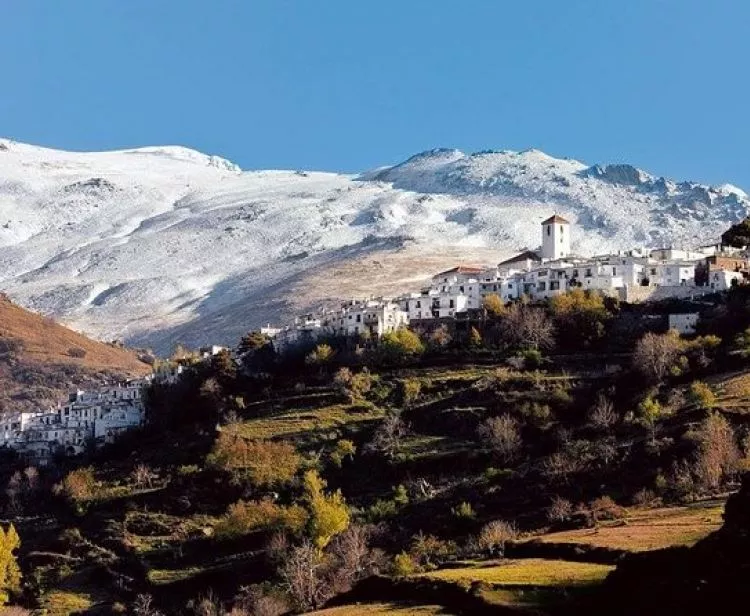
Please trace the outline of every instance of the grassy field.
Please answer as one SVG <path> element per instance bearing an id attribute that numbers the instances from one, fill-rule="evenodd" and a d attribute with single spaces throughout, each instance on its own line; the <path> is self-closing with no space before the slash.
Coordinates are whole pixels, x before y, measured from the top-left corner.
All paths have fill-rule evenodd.
<path id="1" fill-rule="evenodd" d="M 337 404 L 318 409 L 304 410 L 293 410 L 269 417 L 248 420 L 231 427 L 238 435 L 245 438 L 258 439 L 311 437 L 318 434 L 336 430 L 345 426 L 349 429 L 359 424 L 384 417 L 384 412 L 370 405 L 357 405 Z"/>
<path id="2" fill-rule="evenodd" d="M 684 506 L 652 509 L 631 510 L 624 523 L 610 523 L 595 529 L 581 529 L 551 533 L 534 539 L 545 543 L 578 544 L 637 552 L 646 551 L 681 545 L 689 546 L 721 527 L 724 501 L 714 500 Z"/>
<path id="3" fill-rule="evenodd" d="M 586 585 L 601 581 L 614 567 L 592 563 L 539 559 L 520 559 L 487 566 L 480 563 L 462 568 L 444 569 L 422 574 L 422 577 L 465 584 L 476 582 L 502 586 L 566 587 Z"/>
<path id="4" fill-rule="evenodd" d="M 377 604 L 360 604 L 336 607 L 314 612 L 312 614 L 320 616 L 379 616 L 383 615 L 408 616 L 450 616 L 451 613 L 438 606 L 410 606 L 401 604 L 385 603 L 379 603 Z"/>

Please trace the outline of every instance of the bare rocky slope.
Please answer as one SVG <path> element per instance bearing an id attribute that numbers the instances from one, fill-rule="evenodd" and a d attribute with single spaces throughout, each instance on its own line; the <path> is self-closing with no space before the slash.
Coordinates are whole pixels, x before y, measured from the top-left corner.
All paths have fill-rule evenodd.
<path id="1" fill-rule="evenodd" d="M 120 339 L 168 353 L 177 341 L 193 345 L 209 342 L 234 343 L 245 330 L 342 298 L 417 289 L 431 273 L 458 263 L 495 263 L 514 251 L 538 245 L 539 222 L 556 210 L 575 222 L 574 248 L 583 254 L 635 246 L 684 245 L 715 241 L 724 229 L 750 212 L 750 201 L 743 191 L 728 185 L 712 187 L 654 177 L 629 165 L 590 166 L 570 159 L 556 159 L 538 151 L 464 153 L 454 150 L 430 150 L 395 166 L 359 175 L 298 171 L 245 171 L 226 160 L 177 146 L 96 153 L 66 153 L 0 139 L 0 288 L 22 305 L 53 316 L 99 339 Z"/>

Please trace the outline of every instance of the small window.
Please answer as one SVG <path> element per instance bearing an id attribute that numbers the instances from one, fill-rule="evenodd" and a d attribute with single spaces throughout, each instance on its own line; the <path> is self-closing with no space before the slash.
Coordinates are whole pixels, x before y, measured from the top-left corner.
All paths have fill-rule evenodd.
<path id="1" fill-rule="evenodd" d="M 562 235 L 564 228 L 561 224 L 560 226 L 560 232 Z"/>
<path id="2" fill-rule="evenodd" d="M 551 226 L 547 226 L 547 235 L 550 236 L 551 234 Z"/>

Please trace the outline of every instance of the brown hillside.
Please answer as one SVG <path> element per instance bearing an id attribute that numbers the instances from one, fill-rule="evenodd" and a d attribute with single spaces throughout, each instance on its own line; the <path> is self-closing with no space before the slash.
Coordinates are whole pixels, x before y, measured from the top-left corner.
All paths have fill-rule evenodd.
<path id="1" fill-rule="evenodd" d="M 20 308 L 0 294 L 0 412 L 15 410 L 28 410 L 57 402 L 71 387 L 85 387 L 112 378 L 143 375 L 150 371 L 150 367 L 138 359 L 133 352 L 95 341 L 62 326 L 49 319 Z"/>

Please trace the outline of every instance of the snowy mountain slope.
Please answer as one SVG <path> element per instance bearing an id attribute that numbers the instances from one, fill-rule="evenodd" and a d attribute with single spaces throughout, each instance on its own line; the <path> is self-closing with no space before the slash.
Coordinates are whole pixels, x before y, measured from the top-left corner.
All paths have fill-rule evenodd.
<path id="1" fill-rule="evenodd" d="M 98 153 L 69 153 L 0 140 L 0 288 L 27 307 L 58 317 L 71 326 L 101 338 L 118 338 L 168 351 L 172 343 L 234 342 L 239 334 L 266 321 L 276 321 L 335 298 L 415 288 L 433 271 L 460 262 L 494 263 L 520 248 L 538 245 L 539 222 L 555 210 L 575 221 L 574 248 L 584 253 L 643 245 L 685 245 L 714 240 L 729 224 L 748 214 L 750 199 L 740 190 L 728 185 L 716 188 L 655 178 L 629 165 L 589 166 L 576 161 L 556 159 L 538 151 L 465 154 L 454 149 L 425 152 L 397 165 L 358 176 L 316 172 L 270 171 L 244 172 L 228 161 L 176 146 Z"/>

